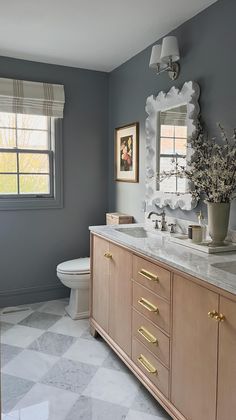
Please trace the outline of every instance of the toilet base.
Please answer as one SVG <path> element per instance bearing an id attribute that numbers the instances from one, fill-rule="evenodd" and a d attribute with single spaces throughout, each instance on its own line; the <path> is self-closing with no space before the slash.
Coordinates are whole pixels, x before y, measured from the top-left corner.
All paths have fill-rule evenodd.
<path id="1" fill-rule="evenodd" d="M 89 289 L 85 288 L 83 289 L 71 289 L 69 304 L 65 307 L 65 309 L 69 316 L 74 320 L 82 319 L 90 317 L 89 316 Z"/>

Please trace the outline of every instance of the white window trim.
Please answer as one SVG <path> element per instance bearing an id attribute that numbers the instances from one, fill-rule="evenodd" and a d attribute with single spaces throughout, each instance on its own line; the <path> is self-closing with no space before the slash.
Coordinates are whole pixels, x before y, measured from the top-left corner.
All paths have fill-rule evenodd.
<path id="1" fill-rule="evenodd" d="M 30 196 L 29 197 L 20 195 L 13 197 L 0 196 L 0 210 L 30 210 L 36 209 L 34 210 L 57 208 L 63 208 L 63 194 L 62 159 L 62 118 L 53 118 L 51 126 L 51 139 L 52 143 L 55 142 L 53 145 L 54 155 L 53 166 L 53 183 L 54 181 L 53 190 L 53 196 L 34 197 Z"/>

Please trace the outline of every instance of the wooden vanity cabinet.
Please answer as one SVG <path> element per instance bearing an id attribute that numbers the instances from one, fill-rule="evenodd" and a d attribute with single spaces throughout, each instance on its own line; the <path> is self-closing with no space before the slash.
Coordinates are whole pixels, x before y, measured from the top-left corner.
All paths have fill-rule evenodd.
<path id="1" fill-rule="evenodd" d="M 218 310 L 218 295 L 211 291 L 180 276 L 175 275 L 173 281 L 173 306 L 172 311 L 173 327 L 172 346 L 171 401 L 187 419 L 196 420 L 216 420 L 216 397 L 217 375 L 217 355 L 218 323 L 207 316 L 210 310 Z"/>
<path id="2" fill-rule="evenodd" d="M 132 254 L 125 250 L 113 244 L 110 244 L 110 252 L 111 256 L 110 263 L 109 290 L 109 333 L 113 340 L 125 351 L 127 355 L 131 356 L 131 320 L 132 314 L 131 310 L 132 296 L 132 286 L 131 282 L 132 272 Z"/>
<path id="3" fill-rule="evenodd" d="M 99 332 L 126 364 L 168 412 L 174 420 L 236 420 L 236 296 L 183 273 L 165 264 L 158 263 L 102 238 L 92 235 L 91 322 L 92 328 Z"/>
<path id="4" fill-rule="evenodd" d="M 120 247 L 110 243 L 104 239 L 94 236 L 93 241 L 93 261 L 92 298 L 92 317 L 129 356 L 131 356 L 131 319 L 132 315 L 131 311 L 132 295 L 131 283 L 132 271 L 132 254 Z"/>
<path id="5" fill-rule="evenodd" d="M 236 420 L 236 302 L 224 297 L 220 296 L 220 313 L 224 315 L 225 319 L 219 323 L 219 350 L 218 373 L 218 389 L 217 420 Z"/>
<path id="6" fill-rule="evenodd" d="M 90 309 L 92 312 L 92 316 L 97 323 L 108 333 L 109 307 L 109 277 L 110 267 L 108 255 L 109 255 L 109 242 L 105 240 L 95 236 L 93 238 L 93 251 L 92 284 L 92 294 L 90 304 Z M 108 257 L 104 257 L 105 254 Z"/>

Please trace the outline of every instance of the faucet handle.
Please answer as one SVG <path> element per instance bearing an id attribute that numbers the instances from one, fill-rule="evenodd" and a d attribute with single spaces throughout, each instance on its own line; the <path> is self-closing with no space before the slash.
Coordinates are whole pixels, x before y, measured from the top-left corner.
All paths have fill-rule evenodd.
<path id="1" fill-rule="evenodd" d="M 160 222 L 156 219 L 157 220 L 152 220 L 153 224 L 154 222 L 154 227 L 155 229 L 159 229 L 158 222 Z"/>
<path id="2" fill-rule="evenodd" d="M 167 225 L 170 227 L 170 233 L 175 233 L 175 229 L 176 225 L 177 224 L 171 223 Z"/>

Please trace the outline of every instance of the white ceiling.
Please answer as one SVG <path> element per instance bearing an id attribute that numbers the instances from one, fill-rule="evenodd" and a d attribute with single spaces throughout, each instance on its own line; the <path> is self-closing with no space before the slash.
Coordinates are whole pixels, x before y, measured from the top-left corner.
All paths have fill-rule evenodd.
<path id="1" fill-rule="evenodd" d="M 66 0 L 7 0 L 1 1 L 0 18 L 0 55 L 50 63 L 97 70 L 110 71 L 118 66 L 196 14 L 217 0 Z"/>

